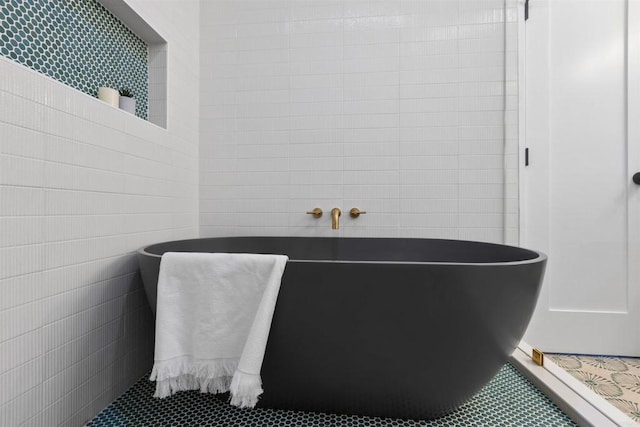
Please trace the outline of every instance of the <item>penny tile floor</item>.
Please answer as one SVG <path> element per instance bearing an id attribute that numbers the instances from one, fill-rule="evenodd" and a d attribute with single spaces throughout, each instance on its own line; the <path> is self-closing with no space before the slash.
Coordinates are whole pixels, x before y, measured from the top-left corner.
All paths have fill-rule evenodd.
<path id="1" fill-rule="evenodd" d="M 148 380 L 148 375 L 142 378 L 120 397 L 86 425 L 92 427 L 147 426 L 281 426 L 286 427 L 301 426 L 370 427 L 467 426 L 490 427 L 541 427 L 575 426 L 574 422 L 510 364 L 506 364 L 492 380 L 470 400 L 453 413 L 434 420 L 406 420 L 360 416 L 256 408 L 248 410 L 230 406 L 223 395 L 202 394 L 197 391 L 182 392 L 162 400 L 153 398 L 154 384 Z"/>

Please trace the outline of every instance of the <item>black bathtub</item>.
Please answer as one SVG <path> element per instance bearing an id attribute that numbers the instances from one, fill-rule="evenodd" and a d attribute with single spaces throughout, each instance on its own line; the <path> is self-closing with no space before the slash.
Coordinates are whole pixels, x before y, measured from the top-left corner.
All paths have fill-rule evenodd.
<path id="1" fill-rule="evenodd" d="M 150 304 L 155 312 L 157 280 L 161 253 L 171 251 L 287 254 L 290 259 L 284 273 L 261 372 L 264 392 L 258 404 L 263 407 L 415 419 L 437 418 L 455 410 L 491 379 L 508 359 L 522 337 L 535 307 L 547 258 L 542 254 L 521 248 L 477 242 L 427 239 L 269 237 L 229 237 L 166 242 L 139 249 L 138 256 L 142 277 Z"/>

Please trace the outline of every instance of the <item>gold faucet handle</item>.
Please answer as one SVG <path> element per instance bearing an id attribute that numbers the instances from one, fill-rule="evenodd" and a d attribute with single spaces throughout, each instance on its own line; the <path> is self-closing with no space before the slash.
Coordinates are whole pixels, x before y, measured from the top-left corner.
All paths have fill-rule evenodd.
<path id="1" fill-rule="evenodd" d="M 359 210 L 359 209 L 355 207 L 351 209 L 349 213 L 352 218 L 357 218 L 361 215 L 364 214 L 368 213 L 367 212 Z"/>
<path id="2" fill-rule="evenodd" d="M 314 218 L 318 218 L 322 217 L 323 213 L 322 209 L 317 207 L 310 211 L 306 212 L 306 214 L 309 214 L 314 216 Z"/>

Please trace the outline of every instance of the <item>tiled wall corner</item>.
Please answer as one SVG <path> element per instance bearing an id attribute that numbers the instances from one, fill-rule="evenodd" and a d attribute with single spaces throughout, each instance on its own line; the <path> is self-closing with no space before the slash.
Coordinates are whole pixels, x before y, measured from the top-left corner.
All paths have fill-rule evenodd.
<path id="1" fill-rule="evenodd" d="M 82 425 L 119 395 L 152 365 L 153 322 L 137 272 L 136 249 L 152 242 L 198 237 L 198 98 L 198 32 L 199 2 L 183 1 L 177 13 L 174 2 L 128 0 L 129 5 L 159 31 L 171 47 L 166 51 L 168 66 L 168 130 L 132 116 L 14 62 L 0 57 L 0 296 L 0 426 Z"/>
<path id="2" fill-rule="evenodd" d="M 465 1 L 416 1 L 339 0 L 335 1 L 202 2 L 201 18 L 201 79 L 200 228 L 202 236 L 269 234 L 276 235 L 430 237 L 517 243 L 517 90 L 516 55 L 515 8 L 501 0 Z M 331 230 L 328 215 L 318 220 L 304 213 L 317 206 L 325 209 L 358 207 L 369 213 L 355 220 L 343 214 L 340 231 Z"/>

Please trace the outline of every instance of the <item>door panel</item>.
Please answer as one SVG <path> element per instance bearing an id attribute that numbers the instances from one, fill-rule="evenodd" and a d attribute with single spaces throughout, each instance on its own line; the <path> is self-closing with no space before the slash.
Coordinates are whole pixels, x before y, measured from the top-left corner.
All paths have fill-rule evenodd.
<path id="1" fill-rule="evenodd" d="M 632 74 L 634 63 L 630 58 L 638 42 L 635 19 L 636 1 L 627 2 L 623 0 L 601 1 L 555 0 L 551 2 L 537 2 L 526 25 L 525 144 L 531 151 L 532 163 L 520 173 L 524 181 L 522 201 L 523 222 L 522 245 L 547 252 L 549 260 L 543 291 L 525 341 L 546 351 L 581 353 L 640 355 L 639 323 L 637 304 L 640 281 L 636 265 L 640 263 L 637 257 L 638 188 L 630 184 L 629 167 L 638 164 L 637 154 L 631 161 L 640 139 L 633 139 L 633 122 L 640 119 L 640 111 L 634 109 L 631 80 L 640 80 L 640 74 Z"/>

